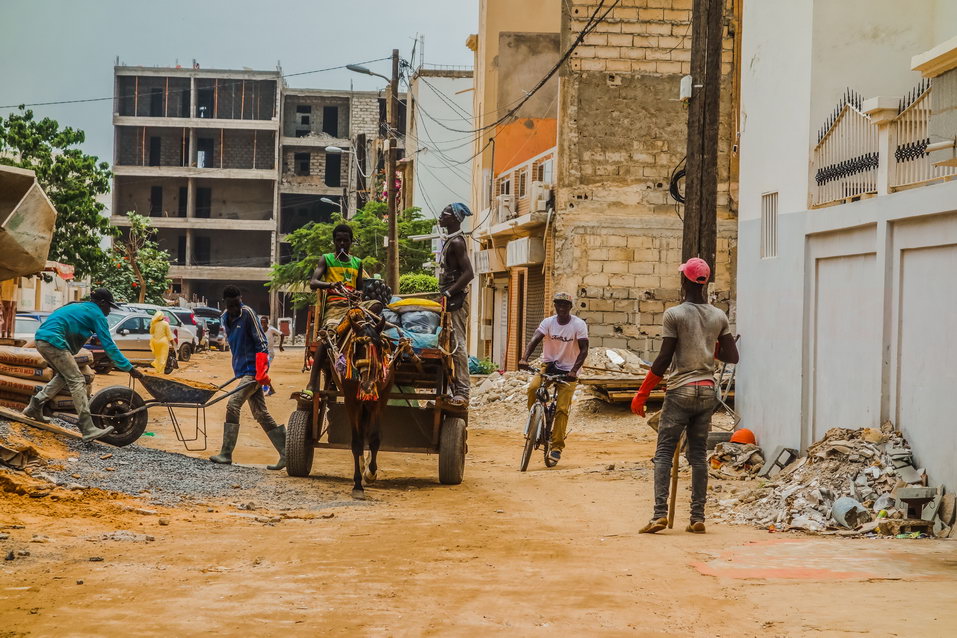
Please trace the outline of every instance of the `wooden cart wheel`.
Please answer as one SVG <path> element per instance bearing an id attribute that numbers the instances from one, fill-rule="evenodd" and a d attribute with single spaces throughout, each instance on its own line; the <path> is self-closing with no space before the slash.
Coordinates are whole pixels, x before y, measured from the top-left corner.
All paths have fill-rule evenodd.
<path id="1" fill-rule="evenodd" d="M 442 484 L 456 485 L 461 483 L 464 477 L 466 445 L 466 425 L 463 419 L 456 417 L 446 416 L 441 431 L 439 447 L 439 479 Z"/>
<path id="2" fill-rule="evenodd" d="M 287 425 L 286 444 L 287 475 L 297 477 L 304 477 L 310 474 L 313 462 L 314 451 L 313 442 L 311 438 L 311 411 L 297 410 L 290 415 Z"/>

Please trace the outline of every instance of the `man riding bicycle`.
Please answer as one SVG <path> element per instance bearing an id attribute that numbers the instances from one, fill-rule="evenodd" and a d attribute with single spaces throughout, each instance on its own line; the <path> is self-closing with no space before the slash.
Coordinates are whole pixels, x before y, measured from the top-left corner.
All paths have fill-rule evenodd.
<path id="1" fill-rule="evenodd" d="M 564 374 L 566 382 L 558 386 L 557 406 L 550 444 L 549 457 L 554 465 L 560 460 L 565 441 L 569 410 L 576 385 L 577 375 L 588 354 L 589 345 L 587 324 L 581 319 L 571 314 L 573 299 L 568 293 L 558 292 L 553 297 L 555 314 L 543 320 L 536 331 L 518 365 L 520 369 L 529 369 L 528 360 L 538 345 L 543 342 L 542 358 L 546 366 L 544 371 L 537 374 L 531 379 L 528 388 L 528 409 L 536 402 L 536 392 L 543 382 L 543 375 Z"/>

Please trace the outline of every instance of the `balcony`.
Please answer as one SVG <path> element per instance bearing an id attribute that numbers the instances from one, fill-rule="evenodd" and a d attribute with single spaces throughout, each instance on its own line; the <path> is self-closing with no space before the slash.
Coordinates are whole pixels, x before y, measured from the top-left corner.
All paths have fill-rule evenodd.
<path id="1" fill-rule="evenodd" d="M 188 266 L 170 265 L 168 276 L 172 279 L 213 280 L 233 280 L 268 281 L 270 274 L 270 268 L 266 267 L 259 268 L 253 267 L 211 266 L 198 265 Z"/>
<path id="2" fill-rule="evenodd" d="M 496 176 L 494 187 L 495 197 L 490 208 L 482 212 L 480 219 L 487 220 L 479 234 L 494 237 L 501 237 L 527 235 L 530 230 L 545 224 L 548 216 L 548 211 L 552 206 L 552 188 L 553 184 L 555 149 L 553 148 Z"/>
<path id="3" fill-rule="evenodd" d="M 904 97 L 878 97 L 865 100 L 851 90 L 845 94 L 819 132 L 818 141 L 813 151 L 809 203 L 812 208 L 833 205 L 877 195 L 882 195 L 952 179 L 957 173 L 953 159 L 954 139 L 930 134 L 929 129 L 932 116 L 932 84 L 925 79 Z"/>

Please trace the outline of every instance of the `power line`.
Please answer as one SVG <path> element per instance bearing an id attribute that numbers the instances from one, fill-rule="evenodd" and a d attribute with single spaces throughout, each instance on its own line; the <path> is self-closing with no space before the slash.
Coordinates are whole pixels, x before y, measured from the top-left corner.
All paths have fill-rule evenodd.
<path id="1" fill-rule="evenodd" d="M 135 97 L 136 93 L 127 95 L 114 95 L 106 97 L 64 100 L 30 103 L 0 105 L 0 109 L 41 106 L 86 103 L 105 101 L 109 100 L 130 98 Z M 279 75 L 279 77 L 284 78 L 294 77 L 341 69 L 345 68 L 349 65 L 339 65 L 336 66 L 313 70 Z M 380 58 L 376 59 L 355 63 L 357 65 L 363 65 L 388 59 L 390 58 Z M 191 89 L 175 89 L 167 91 L 168 94 L 176 94 L 188 92 Z M 237 84 L 245 80 L 234 80 L 232 81 L 224 81 L 222 86 L 227 86 L 231 84 Z"/>

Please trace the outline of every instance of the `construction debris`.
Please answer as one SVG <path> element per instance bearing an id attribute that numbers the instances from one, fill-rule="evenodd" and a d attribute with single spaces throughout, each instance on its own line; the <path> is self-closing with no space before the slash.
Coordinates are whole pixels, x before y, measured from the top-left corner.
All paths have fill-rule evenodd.
<path id="1" fill-rule="evenodd" d="M 757 473 L 763 466 L 765 462 L 761 449 L 757 445 L 733 442 L 719 442 L 709 456 L 709 463 L 712 474 L 719 478 L 738 477 L 746 476 Z"/>
<path id="2" fill-rule="evenodd" d="M 754 489 L 740 491 L 718 502 L 716 519 L 780 530 L 796 529 L 823 533 L 828 528 L 854 529 L 858 533 L 893 531 L 895 536 L 905 530 L 907 534 L 924 533 L 936 526 L 939 534 L 949 533 L 954 515 L 953 499 L 945 500 L 942 488 L 926 488 L 926 472 L 913 467 L 912 451 L 902 434 L 886 422 L 880 430 L 869 428 L 854 430 L 834 427 L 819 441 L 810 446 L 807 456 L 793 460 L 770 481 Z M 730 464 L 730 476 L 747 475 L 734 464 L 747 465 L 744 449 L 728 450 L 729 444 L 719 444 L 712 458 L 721 462 L 720 471 Z M 899 521 L 884 526 L 885 519 Z"/>

